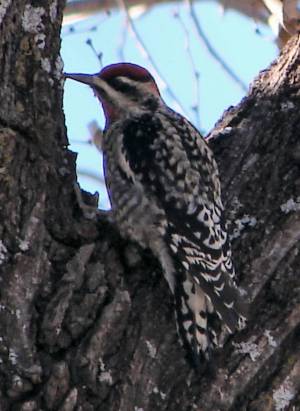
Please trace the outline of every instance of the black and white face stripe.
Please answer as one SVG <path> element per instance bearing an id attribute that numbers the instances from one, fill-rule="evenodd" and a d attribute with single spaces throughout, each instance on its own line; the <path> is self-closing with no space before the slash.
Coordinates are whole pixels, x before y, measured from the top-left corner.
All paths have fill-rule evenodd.
<path id="1" fill-rule="evenodd" d="M 150 93 L 149 86 L 149 79 L 145 77 L 140 79 L 137 81 L 127 77 L 119 76 L 106 80 L 107 84 L 119 93 L 125 96 L 132 101 L 138 101 L 144 98 L 146 94 Z"/>

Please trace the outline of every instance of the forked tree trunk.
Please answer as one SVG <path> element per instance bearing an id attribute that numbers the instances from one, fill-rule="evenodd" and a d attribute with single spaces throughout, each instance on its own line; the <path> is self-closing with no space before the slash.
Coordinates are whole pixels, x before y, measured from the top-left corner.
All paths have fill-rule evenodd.
<path id="1" fill-rule="evenodd" d="M 300 409 L 300 361 L 299 357 L 300 291 L 299 247 L 300 233 L 300 98 L 300 40 L 296 36 L 291 40 L 276 63 L 258 77 L 249 94 L 238 106 L 227 111 L 213 132 L 210 140 L 220 167 L 223 185 L 223 195 L 232 227 L 234 258 L 240 282 L 252 298 L 252 316 L 246 331 L 228 340 L 222 350 L 214 355 L 214 370 L 197 375 L 186 362 L 176 335 L 171 299 L 159 266 L 151 254 L 121 239 L 115 228 L 104 220 L 83 217 L 74 192 L 75 172 L 75 155 L 68 150 L 62 107 L 62 85 L 60 76 L 59 31 L 63 1 L 31 2 L 5 0 L 0 7 L 0 96 L 0 277 L 0 410 L 120 411 L 261 410 Z"/>

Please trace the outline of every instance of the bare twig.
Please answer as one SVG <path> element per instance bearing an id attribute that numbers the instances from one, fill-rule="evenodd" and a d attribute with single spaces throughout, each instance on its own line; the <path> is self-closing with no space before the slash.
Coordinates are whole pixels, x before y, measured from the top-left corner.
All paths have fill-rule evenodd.
<path id="1" fill-rule="evenodd" d="M 119 56 L 119 60 L 122 61 L 126 61 L 125 55 L 124 52 L 125 46 L 127 39 L 128 30 L 127 29 L 127 24 L 123 24 L 120 35 L 120 39 L 119 44 L 117 50 L 117 52 Z"/>
<path id="2" fill-rule="evenodd" d="M 62 33 L 62 37 L 64 38 L 69 35 L 80 34 L 85 33 L 98 31 L 97 30 L 98 27 L 95 25 L 82 29 L 79 29 L 75 26 L 79 25 L 77 24 L 78 23 L 74 24 L 63 27 Z"/>
<path id="3" fill-rule="evenodd" d="M 222 58 L 218 53 L 213 47 L 204 32 L 201 26 L 194 7 L 193 0 L 186 0 L 190 13 L 191 18 L 196 30 L 196 34 L 209 53 L 212 57 L 221 67 L 228 76 L 241 88 L 243 92 L 247 92 L 247 87 L 243 82 L 234 72 Z"/>
<path id="4" fill-rule="evenodd" d="M 246 0 L 206 0 L 215 3 L 217 2 L 222 5 L 226 10 L 233 9 L 254 19 L 267 23 L 268 17 L 268 13 L 262 1 L 258 0 L 244 1 Z M 107 10 L 108 7 L 113 9 L 116 5 L 115 0 L 100 1 L 98 0 L 72 0 L 67 2 L 64 13 L 66 17 L 72 17 L 73 15 L 80 16 L 85 18 L 98 12 Z M 168 4 L 169 0 L 127 0 L 129 7 L 146 3 L 148 7 L 158 5 L 163 3 Z"/>
<path id="5" fill-rule="evenodd" d="M 95 48 L 91 39 L 90 38 L 86 40 L 86 43 L 91 49 L 95 55 L 98 61 L 99 61 L 100 67 L 101 69 L 103 66 L 103 62 L 102 57 L 103 59 L 103 54 L 102 52 L 98 53 Z"/>
<path id="6" fill-rule="evenodd" d="M 117 0 L 120 8 L 124 11 L 126 18 L 127 24 L 144 58 L 147 60 L 160 83 L 162 84 L 166 92 L 169 96 L 176 104 L 179 110 L 185 115 L 185 111 L 180 101 L 174 93 L 164 77 L 161 74 L 157 65 L 151 55 L 148 51 L 146 46 L 143 40 L 139 34 L 132 19 L 131 19 L 125 0 Z"/>
<path id="7" fill-rule="evenodd" d="M 98 150 L 98 151 L 102 152 L 103 138 L 103 131 L 96 120 L 94 120 L 90 122 L 89 121 L 88 126 L 89 132 L 91 137 L 90 139 L 90 143 L 94 145 Z"/>
<path id="8" fill-rule="evenodd" d="M 93 143 L 92 144 L 92 139 L 86 140 L 70 139 L 70 141 L 72 144 L 85 145 L 92 145 Z"/>
<path id="9" fill-rule="evenodd" d="M 100 15 L 102 16 L 97 19 L 97 23 L 95 24 L 90 25 L 90 24 L 85 26 L 87 27 L 82 27 L 82 21 L 91 16 L 83 14 L 75 15 L 73 21 L 72 19 L 64 18 L 62 32 L 62 37 L 66 37 L 68 35 L 73 34 L 79 34 L 97 31 L 99 26 L 100 26 L 109 18 L 111 14 L 110 11 L 105 12 L 107 13 Z"/>
<path id="10" fill-rule="evenodd" d="M 194 81 L 195 85 L 194 90 L 195 93 L 194 98 L 195 100 L 191 107 L 195 113 L 195 123 L 197 126 L 199 130 L 200 128 L 200 74 L 195 63 L 192 53 L 190 45 L 190 41 L 189 32 L 185 24 L 178 11 L 174 12 L 174 17 L 177 19 L 181 26 L 184 32 L 185 38 L 185 49 L 189 58 L 192 68 L 194 77 Z"/>

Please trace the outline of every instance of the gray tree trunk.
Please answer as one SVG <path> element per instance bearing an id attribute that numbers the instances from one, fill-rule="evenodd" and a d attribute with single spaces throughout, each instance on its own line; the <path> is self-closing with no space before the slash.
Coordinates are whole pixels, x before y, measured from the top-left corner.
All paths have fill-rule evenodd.
<path id="1" fill-rule="evenodd" d="M 294 36 L 272 67 L 258 77 L 248 95 L 238 106 L 227 111 L 210 136 L 210 142 L 220 167 L 224 198 L 233 235 L 234 258 L 240 282 L 252 298 L 252 315 L 246 330 L 228 340 L 223 348 L 214 355 L 213 370 L 197 376 L 186 361 L 176 335 L 171 299 L 158 263 L 151 254 L 121 239 L 115 227 L 100 218 L 85 219 L 75 196 L 75 155 L 68 150 L 62 105 L 62 83 L 60 78 L 59 35 L 63 1 L 28 3 L 24 0 L 5 1 L 0 6 L 0 281 L 0 410 L 120 411 L 235 410 L 300 410 L 300 361 L 299 357 L 300 291 L 299 247 L 300 233 L 300 97 L 299 38 Z M 94 203 L 91 195 L 84 200 Z"/>

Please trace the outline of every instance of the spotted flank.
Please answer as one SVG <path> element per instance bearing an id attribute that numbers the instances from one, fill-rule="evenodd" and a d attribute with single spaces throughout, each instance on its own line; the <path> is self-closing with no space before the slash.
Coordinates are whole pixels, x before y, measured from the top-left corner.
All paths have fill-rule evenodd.
<path id="1" fill-rule="evenodd" d="M 131 154 L 123 157 L 123 162 L 118 163 L 125 175 L 130 178 L 142 199 L 146 198 L 158 208 L 159 220 L 164 222 L 163 239 L 169 251 L 168 256 L 156 250 L 153 238 L 148 242 L 154 253 L 160 260 L 163 267 L 167 267 L 166 260 L 171 256 L 173 268 L 164 269 L 165 276 L 174 295 L 177 329 L 184 346 L 188 351 L 194 362 L 201 363 L 203 358 L 209 358 L 211 350 L 217 345 L 217 333 L 210 321 L 213 312 L 231 333 L 245 324 L 246 308 L 241 300 L 234 281 L 235 273 L 231 257 L 231 252 L 225 224 L 217 167 L 210 150 L 206 143 L 186 120 L 169 110 L 161 110 L 155 117 L 145 114 L 139 119 L 129 121 L 123 140 L 122 150 Z M 125 196 L 129 196 L 123 213 L 119 205 L 119 215 L 128 220 L 128 207 L 132 202 L 132 195 L 127 188 Z M 139 215 L 139 220 L 149 227 L 149 223 L 142 214 L 149 213 L 153 207 L 149 204 Z M 147 134 L 142 134 L 138 130 L 142 122 L 147 123 Z M 131 135 L 138 135 L 142 142 L 138 145 Z M 135 233 L 134 238 L 139 238 Z"/>

